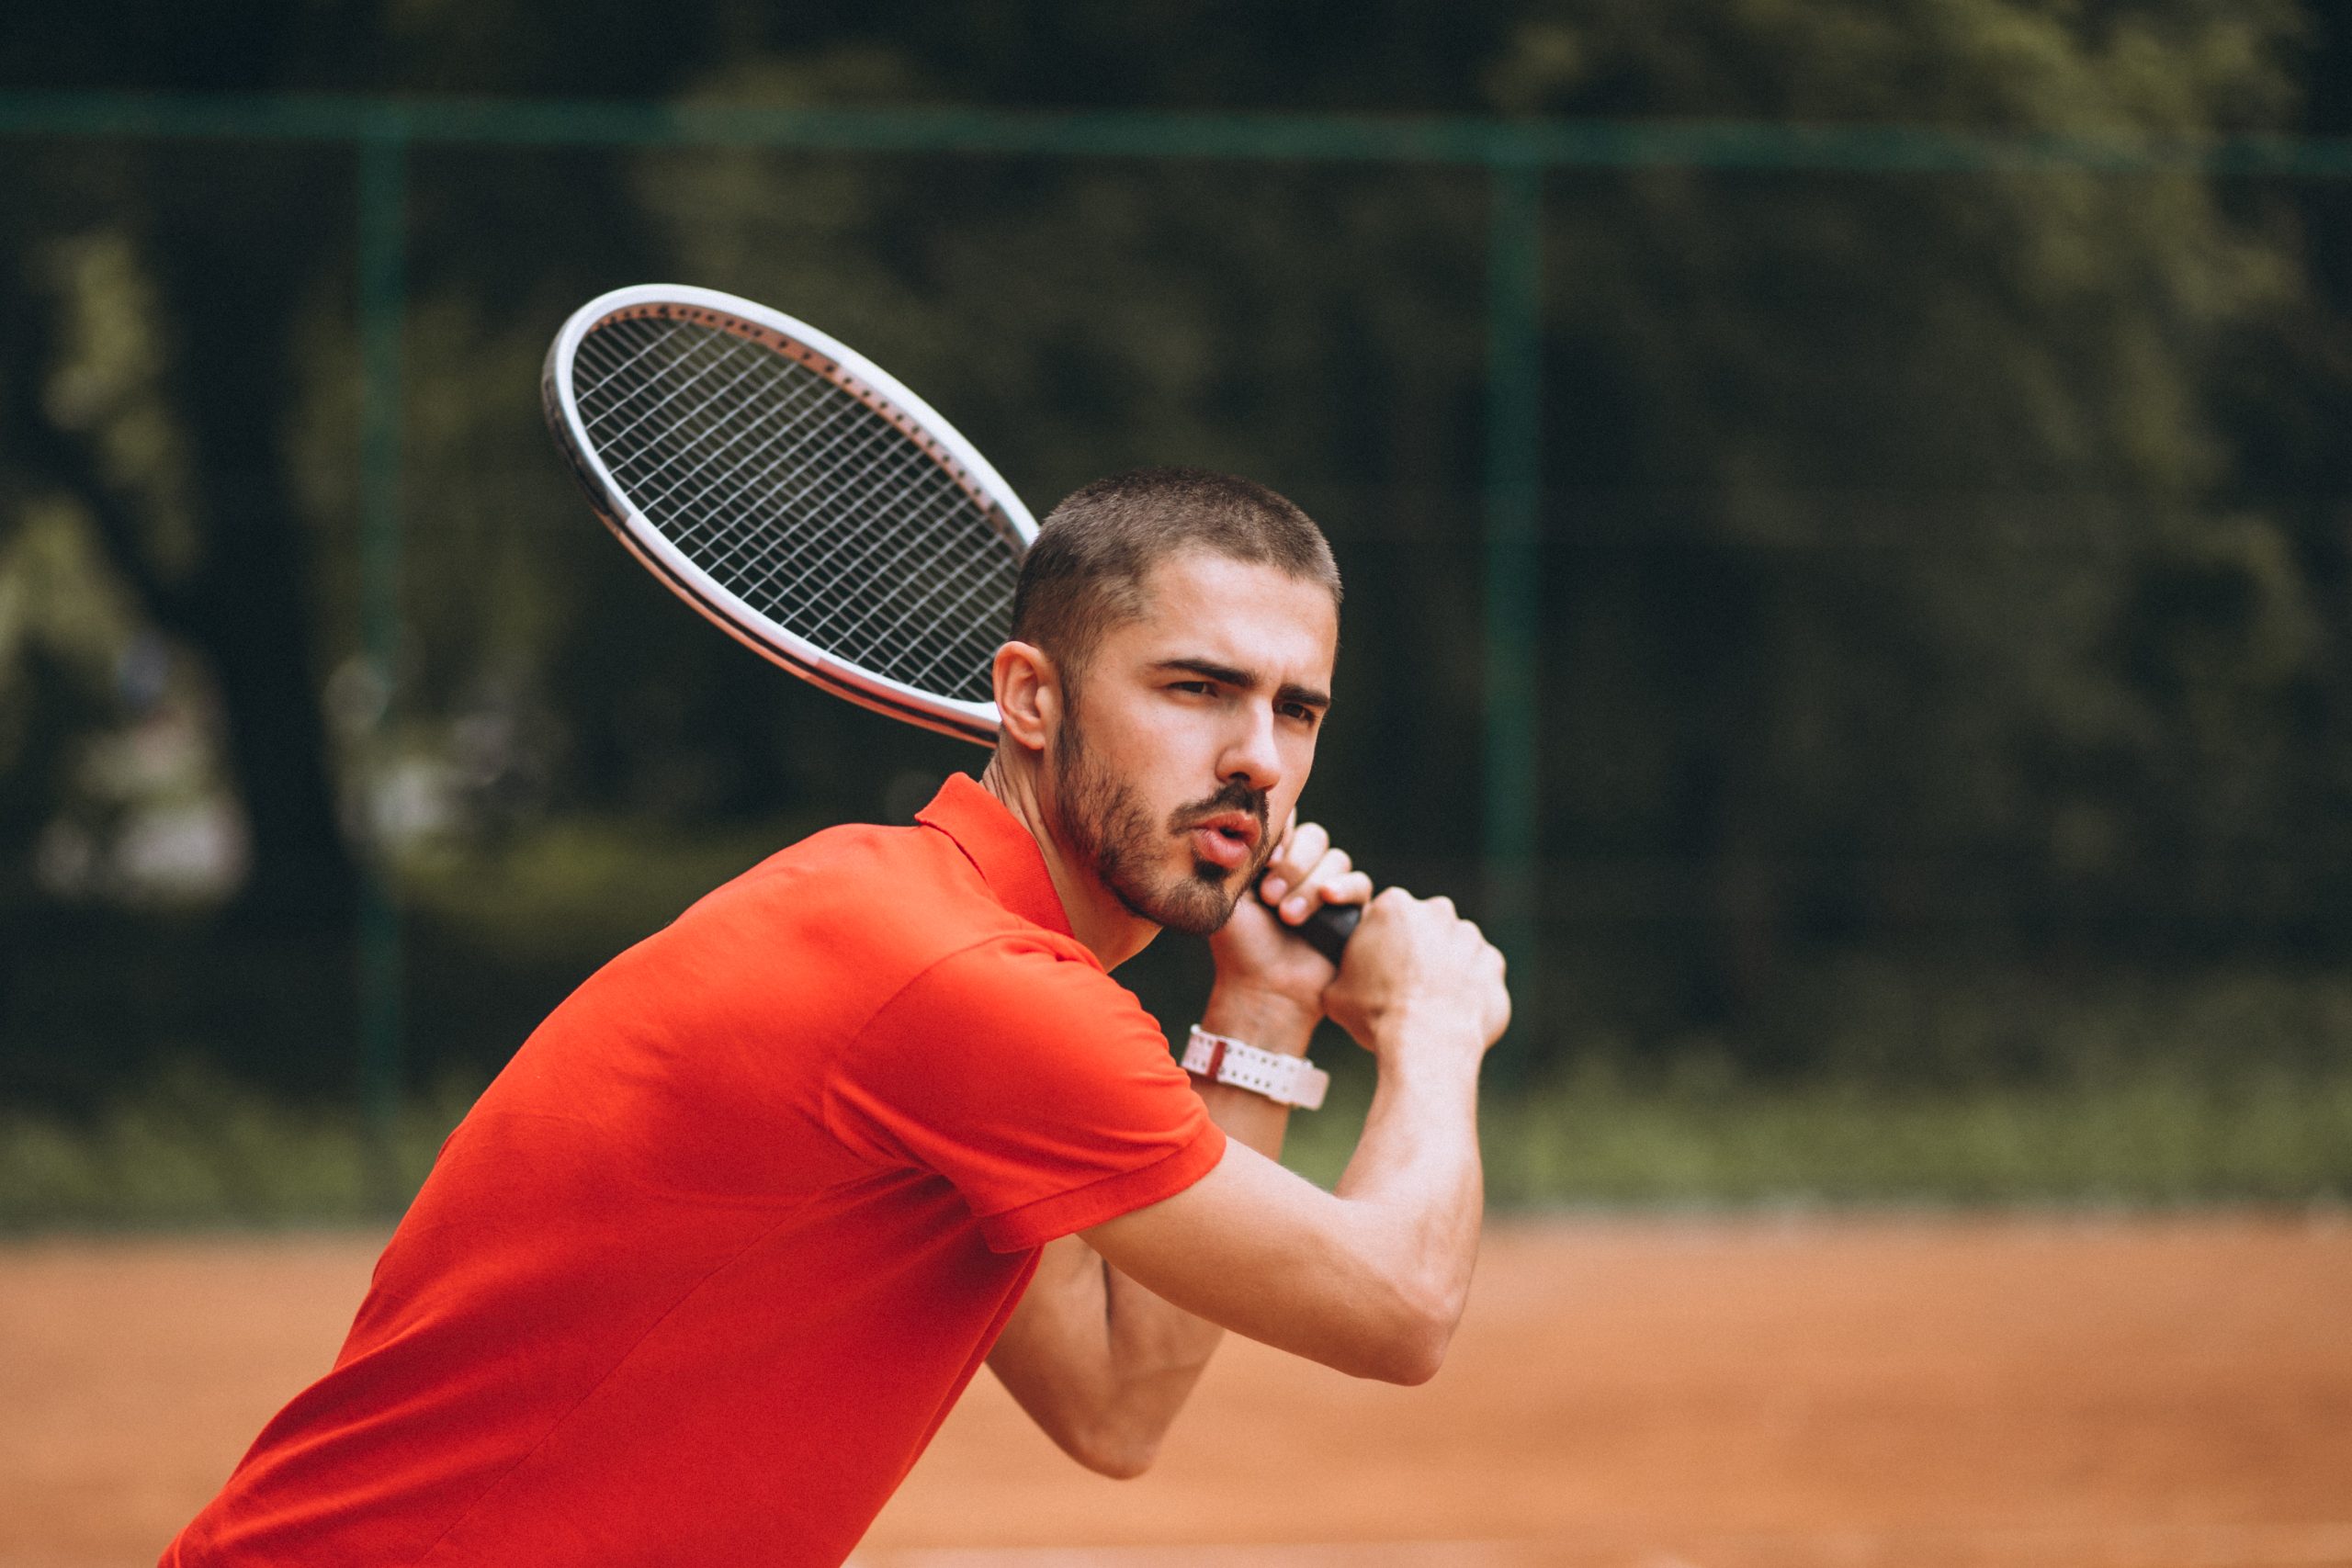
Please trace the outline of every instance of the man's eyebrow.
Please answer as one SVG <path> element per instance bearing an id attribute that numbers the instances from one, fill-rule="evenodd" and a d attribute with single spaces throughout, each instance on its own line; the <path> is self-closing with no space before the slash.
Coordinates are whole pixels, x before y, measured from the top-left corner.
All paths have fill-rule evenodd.
<path id="1" fill-rule="evenodd" d="M 1185 657 L 1159 660 L 1151 667 L 1156 671 L 1189 672 L 1220 683 L 1246 689 L 1255 689 L 1262 682 L 1252 671 L 1204 659 Z M 1319 710 L 1329 708 L 1331 700 L 1329 693 L 1289 682 L 1280 686 L 1276 693 L 1276 702 L 1309 706 Z"/>
<path id="2" fill-rule="evenodd" d="M 1331 699 L 1328 693 L 1295 683 L 1285 683 L 1277 690 L 1276 697 L 1277 703 L 1300 705 L 1320 711 L 1329 708 Z"/>

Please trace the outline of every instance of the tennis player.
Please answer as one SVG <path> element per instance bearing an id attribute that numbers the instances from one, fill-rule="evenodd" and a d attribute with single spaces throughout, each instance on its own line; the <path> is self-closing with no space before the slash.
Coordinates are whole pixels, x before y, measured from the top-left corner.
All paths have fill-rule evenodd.
<path id="1" fill-rule="evenodd" d="M 1247 479 L 1163 468 L 1090 485 L 1049 515 L 1023 565 L 1012 630 L 992 667 L 1002 737 L 982 781 L 953 775 L 913 826 L 822 831 L 727 884 L 594 976 L 537 1029 L 453 1135 L 384 1255 L 335 1366 L 279 1414 L 163 1561 L 187 1568 L 259 1564 L 840 1564 L 985 1359 L 1040 1426 L 1084 1465 L 1121 1477 L 1142 1471 L 1226 1328 L 1363 1376 L 1416 1383 L 1435 1373 L 1464 1301 L 1480 1222 L 1475 1077 L 1509 1013 L 1499 955 L 1443 901 L 1381 893 L 1295 810 L 1329 699 L 1340 584 L 1326 541 L 1296 506 Z M 1375 1055 L 1379 1084 L 1357 1152 L 1333 1194 L 1273 1162 L 1291 1107 L 1320 1099 L 1307 1037 L 1328 1015 Z M 1181 1067 L 1154 1021 L 1109 973 L 1167 928 L 1212 935 L 1216 983 Z M 1282 929 L 1327 901 L 1368 903 L 1339 970 Z"/>

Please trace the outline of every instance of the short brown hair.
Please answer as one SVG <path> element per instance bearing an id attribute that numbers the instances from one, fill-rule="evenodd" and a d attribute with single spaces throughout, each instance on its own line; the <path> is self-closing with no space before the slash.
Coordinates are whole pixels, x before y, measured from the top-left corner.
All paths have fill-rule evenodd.
<path id="1" fill-rule="evenodd" d="M 1342 593 L 1338 568 L 1324 535 L 1305 512 L 1275 491 L 1248 479 L 1197 468 L 1163 467 L 1133 470 L 1095 481 L 1067 496 L 1046 518 L 1022 565 L 1013 602 L 1011 637 L 1040 647 L 1057 661 L 1066 680 L 1074 681 L 1105 630 L 1144 614 L 1143 581 L 1159 562 L 1190 549 L 1266 565 L 1328 588 L 1336 606 Z"/>

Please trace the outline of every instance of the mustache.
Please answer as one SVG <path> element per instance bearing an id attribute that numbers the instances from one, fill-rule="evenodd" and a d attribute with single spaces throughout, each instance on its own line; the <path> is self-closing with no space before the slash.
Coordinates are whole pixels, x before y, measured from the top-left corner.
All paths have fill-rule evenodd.
<path id="1" fill-rule="evenodd" d="M 1270 803 L 1267 795 L 1239 779 L 1231 779 L 1211 798 L 1178 808 L 1170 816 L 1169 831 L 1179 834 L 1207 819 L 1234 810 L 1252 815 L 1260 827 L 1260 842 L 1265 842 L 1269 822 Z"/>

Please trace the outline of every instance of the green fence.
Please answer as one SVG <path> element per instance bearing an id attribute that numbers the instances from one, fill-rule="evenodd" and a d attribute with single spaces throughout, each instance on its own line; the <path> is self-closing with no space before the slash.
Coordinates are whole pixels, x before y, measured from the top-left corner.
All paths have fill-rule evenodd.
<path id="1" fill-rule="evenodd" d="M 1117 114 L 1024 115 L 968 110 L 836 111 L 651 105 L 333 98 L 256 99 L 0 94 L 0 137 L 307 142 L 349 147 L 356 154 L 358 231 L 356 289 L 364 389 L 361 578 L 362 644 L 384 691 L 393 689 L 401 634 L 403 331 L 409 310 L 405 246 L 412 150 L 425 148 L 754 149 L 807 152 L 1265 162 L 1448 167 L 1480 174 L 1487 183 L 1481 800 L 1485 918 L 1523 976 L 1546 972 L 1535 882 L 1543 783 L 1537 716 L 1544 414 L 1543 372 L 1545 175 L 1561 171 L 1635 170 L 1758 171 L 1928 176 L 2041 171 L 2088 172 L 2117 178 L 2191 174 L 2334 181 L 2352 177 L 2352 142 L 2239 138 L 2202 141 L 1973 134 L 1916 128 L 1517 122 Z M 364 1086 L 373 1115 L 389 1120 L 401 1080 L 401 926 L 379 867 L 362 921 Z"/>

